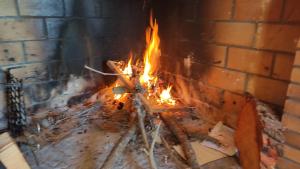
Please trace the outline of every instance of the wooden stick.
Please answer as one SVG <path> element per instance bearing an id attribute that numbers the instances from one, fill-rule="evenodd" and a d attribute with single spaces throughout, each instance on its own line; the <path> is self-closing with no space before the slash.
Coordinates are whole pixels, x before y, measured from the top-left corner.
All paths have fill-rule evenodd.
<path id="1" fill-rule="evenodd" d="M 168 154 L 171 158 L 176 163 L 176 167 L 179 169 L 190 169 L 190 167 L 186 164 L 184 159 L 173 149 L 171 147 L 167 142 L 164 137 L 161 136 L 161 139 L 163 144 L 167 150 Z"/>
<path id="2" fill-rule="evenodd" d="M 192 107 L 174 106 L 168 107 L 170 106 L 163 106 L 151 105 L 147 99 L 140 93 L 135 94 L 137 95 L 145 107 L 148 113 L 152 114 L 153 113 L 169 112 L 186 111 L 193 109 Z M 109 60 L 108 62 L 107 60 L 107 64 L 110 69 L 120 75 L 118 77 L 130 91 L 134 91 L 135 90 L 135 86 L 127 77 L 115 64 L 115 62 Z"/>
<path id="3" fill-rule="evenodd" d="M 122 136 L 118 141 L 117 145 L 115 145 L 113 149 L 103 164 L 101 168 L 102 169 L 112 169 L 115 163 L 120 157 L 130 140 L 135 136 L 137 127 L 136 126 L 136 122 L 134 122 L 131 126 L 130 128 L 125 135 Z M 134 121 L 136 121 L 135 119 Z"/>
<path id="4" fill-rule="evenodd" d="M 120 75 L 118 76 L 121 81 L 127 86 L 129 90 L 134 90 L 135 86 L 123 73 L 115 64 L 115 62 L 109 60 L 108 62 L 107 60 L 107 65 L 110 69 Z"/>
<path id="5" fill-rule="evenodd" d="M 152 105 L 149 102 L 142 94 L 138 93 L 137 92 L 136 96 L 143 104 L 147 112 L 147 113 L 151 114 L 155 112 L 160 112 L 161 116 L 164 121 L 169 127 L 169 129 L 173 132 L 180 142 L 187 158 L 188 163 L 193 169 L 197 169 L 200 168 L 197 162 L 195 154 L 189 142 L 187 137 L 181 128 L 177 126 L 176 122 L 171 119 L 173 118 L 167 119 L 169 118 L 165 112 L 169 111 L 168 110 L 172 111 L 177 110 L 175 111 L 183 110 L 176 107 L 162 107 L 156 108 Z M 127 87 L 130 91 L 135 91 L 135 85 L 124 75 L 120 75 L 119 78 Z M 107 61 L 107 65 L 115 72 L 119 74 L 122 74 L 121 70 L 117 67 L 113 61 Z M 141 123 L 139 125 L 141 129 L 142 132 L 145 145 L 150 144 L 145 140 L 148 140 L 144 129 L 144 125 L 145 124 Z M 143 122 L 143 118 L 140 118 L 139 122 Z M 149 150 L 148 148 L 147 151 Z"/>
<path id="6" fill-rule="evenodd" d="M 149 156 L 151 167 L 153 169 L 157 169 L 157 167 L 154 156 L 154 148 L 156 141 L 157 137 L 158 139 L 160 127 L 161 125 L 161 121 L 160 121 L 155 130 L 153 139 L 151 145 L 151 146 L 149 150 Z"/>
<path id="7" fill-rule="evenodd" d="M 195 153 L 189 141 L 187 136 L 183 130 L 178 125 L 172 116 L 169 115 L 169 113 L 163 112 L 164 113 L 160 113 L 160 115 L 162 119 L 168 127 L 173 133 L 176 136 L 180 143 L 186 158 L 187 158 L 187 162 L 192 169 L 199 169 L 200 167 L 197 161 Z"/>
<path id="8" fill-rule="evenodd" d="M 141 131 L 142 136 L 145 146 L 147 150 L 148 151 L 150 147 L 149 144 L 145 128 L 145 124 L 144 123 L 146 113 L 145 112 L 142 104 L 139 98 L 137 97 L 136 97 L 134 102 L 135 102 L 134 104 L 137 111 L 137 112 L 139 127 Z"/>

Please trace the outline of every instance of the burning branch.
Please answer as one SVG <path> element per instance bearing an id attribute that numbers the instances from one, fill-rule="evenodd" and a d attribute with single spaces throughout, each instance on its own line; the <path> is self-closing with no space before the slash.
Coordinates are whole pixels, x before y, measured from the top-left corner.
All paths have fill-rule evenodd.
<path id="1" fill-rule="evenodd" d="M 127 75 L 129 74 L 119 73 L 106 73 L 92 68 L 86 65 L 83 67 L 85 68 L 96 73 L 106 76 L 118 76 L 123 75 Z"/>

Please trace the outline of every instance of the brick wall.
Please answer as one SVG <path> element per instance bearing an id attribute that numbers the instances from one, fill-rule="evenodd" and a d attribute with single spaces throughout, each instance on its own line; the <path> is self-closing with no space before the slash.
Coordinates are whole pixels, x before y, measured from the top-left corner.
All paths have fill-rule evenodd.
<path id="1" fill-rule="evenodd" d="M 126 57 L 132 47 L 138 48 L 143 44 L 141 39 L 144 37 L 144 27 L 145 23 L 142 8 L 143 2 L 136 0 L 39 0 L 0 0 L 0 79 L 2 84 L 5 80 L 3 71 L 10 67 L 19 66 L 23 66 L 22 68 L 11 71 L 16 77 L 24 79 L 25 84 L 25 100 L 27 108 L 35 108 L 40 106 L 44 106 L 54 97 L 51 92 L 53 88 L 62 86 L 68 78 L 71 73 L 80 76 L 88 76 L 88 72 L 83 69 L 83 65 L 86 63 L 98 69 L 103 69 L 103 62 L 109 58 L 115 58 Z M 3 112 L 5 112 L 5 101 L 4 88 L 1 84 L 0 93 L 0 119 L 3 119 Z M 0 120 L 0 124 L 4 124 Z"/>
<path id="2" fill-rule="evenodd" d="M 291 82 L 288 88 L 287 97 L 284 108 L 284 115 L 282 121 L 283 124 L 286 129 L 284 133 L 286 141 L 284 147 L 284 153 L 282 158 L 278 162 L 278 167 L 281 169 L 300 169 L 300 143 L 299 145 L 300 137 L 300 126 L 299 128 L 300 120 L 300 75 L 298 72 L 300 69 L 300 41 L 299 41 L 293 67 L 292 69 Z"/>
<path id="3" fill-rule="evenodd" d="M 190 13 L 180 18 L 177 31 L 176 38 L 178 45 L 174 50 L 177 52 L 170 55 L 178 55 L 178 61 L 182 63 L 184 58 L 192 54 L 194 63 L 192 67 L 193 72 L 191 78 L 197 82 L 200 79 L 208 85 L 221 91 L 223 101 L 219 106 L 222 110 L 226 110 L 226 120 L 234 122 L 236 113 L 241 109 L 237 108 L 236 103 L 243 102 L 242 97 L 244 92 L 248 92 L 260 99 L 275 106 L 280 109 L 284 104 L 296 49 L 296 43 L 300 36 L 300 14 L 297 8 L 300 4 L 299 0 L 236 0 L 189 0 L 190 5 L 182 4 L 186 9 L 183 13 Z M 167 67 L 170 72 L 175 72 L 173 63 Z M 299 75 L 300 71 L 296 69 L 293 74 Z M 178 70 L 184 70 L 183 67 Z"/>

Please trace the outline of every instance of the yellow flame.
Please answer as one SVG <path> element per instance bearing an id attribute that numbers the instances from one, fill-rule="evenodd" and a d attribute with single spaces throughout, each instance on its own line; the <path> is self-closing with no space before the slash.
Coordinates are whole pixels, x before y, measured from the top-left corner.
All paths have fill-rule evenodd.
<path id="1" fill-rule="evenodd" d="M 146 44 L 147 46 L 144 55 L 144 69 L 143 73 L 140 77 L 140 79 L 139 79 L 141 84 L 146 84 L 149 88 L 153 82 L 154 81 L 155 81 L 156 77 L 155 79 L 154 75 L 157 70 L 157 69 L 159 62 L 159 58 L 161 54 L 159 46 L 160 44 L 160 39 L 158 33 L 158 25 L 155 19 L 154 21 L 152 17 L 152 12 L 150 18 L 150 27 L 147 28 L 146 33 Z"/>
<path id="2" fill-rule="evenodd" d="M 159 97 L 160 97 L 158 101 L 158 102 L 162 104 L 165 103 L 171 105 L 175 105 L 176 103 L 176 102 L 172 97 L 170 92 L 172 88 L 172 86 L 168 86 L 166 90 L 165 88 L 161 93 Z"/>
<path id="3" fill-rule="evenodd" d="M 132 69 L 132 64 L 131 66 L 132 62 L 132 54 L 130 54 L 130 58 L 127 64 L 127 65 L 122 72 L 125 74 L 127 74 L 127 77 L 130 77 L 128 78 L 132 77 L 133 72 Z"/>
<path id="4" fill-rule="evenodd" d="M 122 94 L 114 94 L 114 100 L 118 100 L 122 98 Z M 120 86 L 119 82 L 116 82 L 115 87 L 119 87 Z"/>

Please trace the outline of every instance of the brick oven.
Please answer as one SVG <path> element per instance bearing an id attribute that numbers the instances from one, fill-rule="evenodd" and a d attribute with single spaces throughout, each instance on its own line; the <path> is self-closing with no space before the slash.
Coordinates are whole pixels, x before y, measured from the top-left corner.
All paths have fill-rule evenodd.
<path id="1" fill-rule="evenodd" d="M 45 120 L 32 124 L 37 116 L 57 110 L 62 111 L 63 106 L 80 104 L 87 105 L 86 100 L 99 90 L 104 89 L 115 82 L 117 76 L 104 76 L 86 69 L 85 65 L 100 71 L 112 73 L 106 62 L 111 60 L 127 62 L 129 53 L 135 56 L 142 56 L 145 49 L 145 31 L 149 24 L 150 13 L 155 17 L 159 27 L 160 46 L 161 54 L 159 61 L 160 76 L 171 85 L 180 99 L 184 100 L 185 106 L 196 107 L 202 119 L 207 120 L 214 127 L 219 121 L 233 130 L 238 130 L 240 117 L 248 102 L 249 96 L 267 107 L 278 121 L 283 128 L 284 141 L 280 143 L 281 150 L 276 157 L 276 169 L 300 169 L 300 39 L 300 0 L 134 0 L 0 0 L 0 132 L 8 131 L 7 120 L 8 107 L 7 86 L 7 69 L 16 79 L 22 79 L 22 93 L 30 132 L 44 130 L 56 131 L 55 127 L 51 128 L 49 122 Z M 77 141 L 66 135 L 62 139 L 66 142 L 58 143 L 54 150 L 46 143 L 43 148 L 34 149 L 31 153 L 26 145 L 19 147 L 32 168 L 99 168 L 105 159 L 98 160 L 97 156 L 112 146 L 107 138 L 118 140 L 118 134 L 98 136 L 93 142 L 94 135 L 85 136 L 87 128 L 76 132 L 81 134 L 78 139 L 90 138 L 86 146 L 74 148 L 74 152 L 68 151 L 62 153 L 58 150 L 73 149 L 69 144 L 76 145 Z M 161 155 L 159 168 L 176 168 L 177 164 L 168 166 L 167 154 L 163 150 L 156 153 Z M 233 162 L 238 167 L 242 160 L 230 159 L 230 164 L 221 162 L 210 167 L 229 168 Z M 27 141 L 15 139 L 16 142 L 40 145 L 33 135 L 27 136 Z M 203 128 L 187 124 L 189 120 L 185 125 L 185 132 L 199 132 Z M 76 152 L 87 159 L 75 159 L 83 162 L 80 164 L 72 161 L 71 156 Z M 134 167 L 123 159 L 117 163 L 119 168 L 130 168 Z M 89 150 L 100 146 L 96 142 L 104 146 L 96 152 Z M 143 163 L 135 168 L 150 168 L 148 166 Z M 136 161 L 143 161 L 139 155 L 135 154 Z M 130 119 L 122 116 L 116 119 Z M 49 153 L 47 159 L 42 153 Z M 71 158 L 63 160 L 66 154 Z M 60 117 L 58 121 L 70 117 Z M 191 121 L 196 121 L 200 117 L 196 117 Z M 68 108 L 62 112 L 72 110 Z M 73 126 L 66 129 L 77 128 Z"/>

